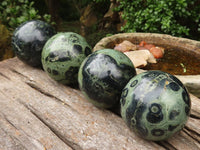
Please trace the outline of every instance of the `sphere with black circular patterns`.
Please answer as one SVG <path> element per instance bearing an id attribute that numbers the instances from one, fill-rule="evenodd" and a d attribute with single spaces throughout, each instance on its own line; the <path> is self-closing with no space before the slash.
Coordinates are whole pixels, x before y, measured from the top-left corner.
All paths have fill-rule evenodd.
<path id="1" fill-rule="evenodd" d="M 78 85 L 78 71 L 80 66 L 82 62 L 91 52 L 91 46 L 86 42 L 85 38 L 78 34 L 73 32 L 62 32 L 64 33 L 59 33 L 50 38 L 46 43 L 43 49 L 42 54 L 42 65 L 45 71 L 50 77 L 59 82 L 63 84 L 75 86 Z"/>
<path id="2" fill-rule="evenodd" d="M 183 128 L 187 121 L 188 117 L 190 113 L 191 105 L 191 100 L 186 88 L 184 86 L 181 81 L 174 76 L 168 73 L 160 71 L 147 71 L 136 76 L 132 78 L 123 90 L 120 101 L 121 107 L 121 115 L 130 129 L 136 133 L 143 138 L 148 140 L 157 141 L 166 140 L 179 131 Z"/>
<path id="3" fill-rule="evenodd" d="M 53 27 L 49 24 L 43 21 L 39 20 L 32 20 L 23 23 L 17 28 L 15 30 L 12 37 L 12 47 L 14 51 L 16 56 L 21 60 L 31 66 L 36 67 L 41 67 L 41 54 L 43 47 L 48 39 L 54 35 L 56 34 L 56 32 Z"/>
<path id="4" fill-rule="evenodd" d="M 120 97 L 122 90 L 131 78 L 136 75 L 136 71 L 135 68 L 130 60 L 126 55 L 121 52 L 111 49 L 103 49 L 94 52 L 85 59 L 81 66 L 79 70 L 78 76 L 78 80 L 80 89 L 87 99 L 96 106 L 102 108 L 110 108 L 114 107 L 118 104 L 119 104 Z"/>

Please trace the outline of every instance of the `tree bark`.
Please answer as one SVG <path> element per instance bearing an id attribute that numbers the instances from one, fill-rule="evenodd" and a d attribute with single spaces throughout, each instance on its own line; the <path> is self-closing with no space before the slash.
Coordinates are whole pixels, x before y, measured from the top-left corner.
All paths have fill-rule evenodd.
<path id="1" fill-rule="evenodd" d="M 60 6 L 60 1 L 58 0 L 45 0 L 45 2 L 47 6 L 50 16 L 51 14 L 52 20 L 53 21 L 57 23 L 60 21 L 60 18 L 58 14 L 58 10 Z"/>

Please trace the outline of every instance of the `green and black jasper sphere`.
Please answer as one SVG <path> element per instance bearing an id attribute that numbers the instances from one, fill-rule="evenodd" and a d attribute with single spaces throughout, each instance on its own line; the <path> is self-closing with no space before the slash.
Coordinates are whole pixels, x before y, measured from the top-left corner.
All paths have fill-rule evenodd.
<path id="1" fill-rule="evenodd" d="M 122 117 L 130 128 L 142 137 L 146 139 L 156 141 L 168 139 L 170 137 L 175 133 L 181 130 L 184 126 L 188 118 L 190 111 L 191 107 L 191 103 L 189 95 L 186 89 L 182 83 L 174 76 L 170 74 L 160 71 L 147 71 L 149 72 L 142 73 L 132 78 L 123 90 L 120 101 L 121 105 L 121 113 Z"/>
<path id="2" fill-rule="evenodd" d="M 55 34 L 56 34 L 56 32 L 53 27 L 49 24 L 45 22 L 38 20 L 32 20 L 24 23 L 17 28 L 16 29 L 13 34 L 12 39 L 12 46 L 15 53 L 18 58 L 24 62 L 32 66 L 37 67 L 41 67 L 41 53 L 44 45 L 49 38 Z"/>
<path id="3" fill-rule="evenodd" d="M 59 33 L 50 38 L 46 43 L 43 49 L 42 54 L 42 64 L 44 69 L 48 74 L 50 77 L 59 82 L 63 84 L 75 86 L 79 85 L 78 84 L 78 71 L 80 66 L 82 62 L 91 52 L 91 48 L 86 41 L 82 36 L 76 33 L 70 32 L 62 32 L 64 33 Z"/>
<path id="4" fill-rule="evenodd" d="M 102 49 L 104 50 L 99 50 L 94 52 L 85 59 L 81 66 L 79 70 L 78 79 L 80 89 L 90 102 L 94 104 L 95 106 L 103 108 L 110 108 L 114 106 L 119 103 L 121 92 L 122 90 L 131 78 L 136 75 L 136 73 L 135 68 L 130 60 L 127 56 L 120 52 L 112 49 Z"/>

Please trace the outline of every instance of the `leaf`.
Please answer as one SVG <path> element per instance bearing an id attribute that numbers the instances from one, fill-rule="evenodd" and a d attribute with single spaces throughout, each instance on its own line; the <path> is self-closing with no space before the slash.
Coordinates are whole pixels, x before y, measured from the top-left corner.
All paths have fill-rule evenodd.
<path id="1" fill-rule="evenodd" d="M 29 12 L 31 18 L 34 18 L 32 17 L 36 16 L 37 13 L 35 9 L 30 9 Z"/>
<path id="2" fill-rule="evenodd" d="M 7 1 L 3 1 L 1 5 L 4 6 L 6 6 L 8 4 Z"/>
<path id="3" fill-rule="evenodd" d="M 7 26 L 9 30 L 13 31 L 20 23 L 27 21 L 31 19 L 38 19 L 42 17 L 39 14 L 37 9 L 35 8 L 34 7 L 34 1 L 22 0 L 17 0 L 19 1 L 13 0 L 3 0 L 0 4 L 0 19 L 3 24 Z M 49 23 L 52 21 L 49 19 L 47 19 L 47 22 Z"/>

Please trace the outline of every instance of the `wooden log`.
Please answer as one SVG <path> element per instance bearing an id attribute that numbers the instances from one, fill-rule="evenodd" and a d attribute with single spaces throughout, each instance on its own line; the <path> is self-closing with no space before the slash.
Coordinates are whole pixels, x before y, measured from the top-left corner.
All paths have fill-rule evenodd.
<path id="1" fill-rule="evenodd" d="M 21 150 L 25 149 L 58 150 L 72 149 L 81 150 L 100 150 L 104 149 L 113 150 L 120 149 L 118 150 L 147 149 L 188 149 L 195 150 L 200 149 L 200 100 L 196 97 L 191 95 L 192 103 L 192 109 L 190 117 L 184 129 L 167 141 L 159 142 L 154 142 L 143 140 L 128 129 L 121 117 L 107 110 L 97 108 L 87 101 L 78 89 L 74 89 L 64 85 L 62 85 L 51 79 L 43 70 L 31 67 L 23 63 L 16 58 L 13 58 L 0 62 L 0 150 Z"/>

